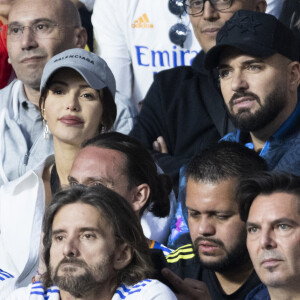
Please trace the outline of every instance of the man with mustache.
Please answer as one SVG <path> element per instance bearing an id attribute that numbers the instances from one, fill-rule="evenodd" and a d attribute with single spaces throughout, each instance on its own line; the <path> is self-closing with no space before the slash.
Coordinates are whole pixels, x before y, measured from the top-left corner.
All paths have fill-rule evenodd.
<path id="1" fill-rule="evenodd" d="M 183 279 L 180 279 L 168 269 L 163 269 L 163 274 L 173 284 L 175 288 L 180 287 L 186 294 L 198 292 L 203 289 L 203 281 L 207 286 L 212 299 L 216 300 L 231 299 L 242 300 L 249 292 L 260 283 L 255 273 L 246 248 L 246 225 L 240 218 L 235 194 L 238 181 L 242 178 L 262 170 L 266 170 L 265 161 L 255 152 L 237 143 L 227 142 L 221 142 L 215 146 L 203 151 L 186 166 L 186 184 L 187 188 L 186 201 L 188 212 L 188 223 L 192 244 L 184 245 L 167 256 L 169 268 Z M 185 299 L 182 291 L 179 295 L 179 299 Z"/>
<path id="2" fill-rule="evenodd" d="M 32 169 L 53 152 L 53 146 L 52 139 L 44 140 L 42 118 L 38 106 L 40 94 L 39 90 L 41 77 L 44 66 L 49 59 L 56 54 L 71 48 L 82 48 L 86 45 L 87 37 L 86 31 L 81 25 L 80 17 L 76 8 L 70 0 L 18 0 L 13 2 L 8 19 L 7 45 L 9 58 L 18 79 L 14 81 L 5 88 L 0 91 L 0 137 L 1 141 L 0 152 L 0 185 L 15 179 Z"/>
<path id="3" fill-rule="evenodd" d="M 42 277 L 42 282 L 37 282 L 26 287 L 15 291 L 4 300 L 36 300 L 40 299 L 59 300 L 118 300 L 122 299 L 143 300 L 157 299 L 166 300 L 177 300 L 174 294 L 167 286 L 156 280 L 152 279 L 153 270 L 149 256 L 147 243 L 138 219 L 128 203 L 118 194 L 102 185 L 90 187 L 78 186 L 57 193 L 45 213 L 43 247 L 44 245 L 43 256 L 47 269 L 46 273 Z"/>
<path id="4" fill-rule="evenodd" d="M 203 1 L 187 0 L 183 2 L 190 19 L 194 32 L 202 50 L 194 59 L 191 67 L 179 67 L 158 73 L 143 102 L 142 108 L 136 124 L 130 134 L 140 140 L 147 149 L 155 150 L 154 155 L 163 170 L 177 180 L 180 167 L 187 163 L 190 158 L 198 152 L 210 146 L 233 129 L 232 124 L 228 121 L 228 117 L 224 108 L 222 98 L 215 88 L 214 83 L 204 66 L 205 53 L 215 45 L 217 33 L 228 19 L 238 10 L 243 9 L 265 12 L 266 6 L 266 0 L 215 0 Z"/>
<path id="5" fill-rule="evenodd" d="M 228 21 L 218 34 L 216 46 L 208 52 L 205 61 L 206 67 L 210 69 L 217 67 L 219 72 L 220 86 L 227 109 L 234 124 L 238 129 L 224 137 L 224 139 L 241 143 L 258 152 L 266 161 L 270 170 L 281 170 L 300 175 L 300 104 L 298 100 L 298 88 L 300 81 L 299 46 L 296 39 L 291 30 L 286 27 L 271 15 L 246 11 L 239 11 Z"/>
<path id="6" fill-rule="evenodd" d="M 300 299 L 300 286 L 299 286 L 300 274 L 300 177 L 284 173 L 278 173 L 264 172 L 241 182 L 238 188 L 238 200 L 241 217 L 247 224 L 247 247 L 254 267 L 257 274 L 263 283 L 248 295 L 247 300 L 273 300 Z"/>

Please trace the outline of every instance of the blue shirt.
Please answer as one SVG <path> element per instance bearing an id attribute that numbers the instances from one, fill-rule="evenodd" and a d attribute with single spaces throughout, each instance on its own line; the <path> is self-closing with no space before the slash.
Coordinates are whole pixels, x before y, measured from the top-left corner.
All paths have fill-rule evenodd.
<path id="1" fill-rule="evenodd" d="M 295 174 L 299 176 L 300 174 L 300 101 L 298 101 L 296 108 L 290 116 L 270 138 L 266 142 L 259 155 L 264 158 L 270 170 L 277 170 Z M 241 132 L 240 130 L 236 130 L 226 135 L 222 140 L 243 143 L 247 148 L 253 149 L 254 147 L 250 137 L 249 133 Z"/>

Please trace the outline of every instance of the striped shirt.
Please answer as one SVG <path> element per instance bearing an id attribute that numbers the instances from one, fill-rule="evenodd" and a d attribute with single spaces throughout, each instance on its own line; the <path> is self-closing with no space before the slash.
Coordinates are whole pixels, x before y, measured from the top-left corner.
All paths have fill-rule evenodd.
<path id="1" fill-rule="evenodd" d="M 14 278 L 14 276 L 5 271 L 1 269 L 0 270 L 0 281 L 4 281 L 10 278 Z"/>
<path id="2" fill-rule="evenodd" d="M 157 280 L 149 279 L 145 279 L 132 286 L 122 285 L 118 288 L 112 298 L 112 300 L 153 300 L 177 300 L 177 298 L 173 292 L 164 284 Z M 27 286 L 29 287 L 19 289 L 15 291 L 8 297 L 4 300 L 60 300 L 60 295 L 58 287 L 53 286 L 45 290 L 41 282 L 37 282 Z"/>

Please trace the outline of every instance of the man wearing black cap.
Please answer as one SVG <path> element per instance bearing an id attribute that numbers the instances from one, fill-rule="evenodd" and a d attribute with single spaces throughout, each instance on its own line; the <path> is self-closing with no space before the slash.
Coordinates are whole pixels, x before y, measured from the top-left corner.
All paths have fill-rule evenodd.
<path id="1" fill-rule="evenodd" d="M 271 15 L 246 11 L 239 11 L 228 21 L 218 34 L 216 46 L 207 53 L 205 64 L 208 69 L 218 67 L 221 89 L 227 109 L 237 130 L 225 136 L 224 139 L 242 143 L 258 152 L 267 162 L 269 169 L 283 170 L 298 175 L 300 174 L 300 105 L 297 92 L 300 81 L 299 47 L 291 30 L 287 28 Z"/>
<path id="2" fill-rule="evenodd" d="M 147 149 L 154 147 L 154 156 L 164 171 L 175 178 L 181 166 L 187 163 L 192 156 L 211 145 L 233 129 L 232 125 L 228 119 L 223 103 L 222 98 L 216 90 L 213 83 L 204 67 L 205 53 L 215 45 L 217 33 L 228 19 L 239 9 L 264 12 L 266 8 L 266 0 L 214 0 L 204 1 L 187 0 L 181 1 L 190 17 L 196 37 L 203 50 L 194 59 L 191 67 L 179 67 L 158 73 L 143 102 L 143 106 L 137 122 L 130 134 L 140 140 Z"/>

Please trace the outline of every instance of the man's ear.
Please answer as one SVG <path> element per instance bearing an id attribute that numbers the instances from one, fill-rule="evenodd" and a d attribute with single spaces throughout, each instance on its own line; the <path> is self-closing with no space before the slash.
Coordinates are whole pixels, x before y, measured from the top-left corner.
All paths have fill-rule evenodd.
<path id="1" fill-rule="evenodd" d="M 266 12 L 267 4 L 265 0 L 257 0 L 256 7 L 256 12 L 260 12 L 264 13 Z"/>
<path id="2" fill-rule="evenodd" d="M 87 32 L 85 28 L 83 27 L 78 27 L 80 28 L 75 28 L 75 38 L 74 36 L 75 41 L 74 48 L 80 48 L 84 49 L 87 43 Z"/>
<path id="3" fill-rule="evenodd" d="M 113 264 L 114 271 L 115 270 L 122 270 L 131 262 L 133 255 L 132 247 L 131 249 L 126 243 L 122 243 L 118 248 L 115 253 Z"/>
<path id="4" fill-rule="evenodd" d="M 150 188 L 148 184 L 144 183 L 138 186 L 134 187 L 133 190 L 134 195 L 133 196 L 133 200 L 131 204 L 132 207 L 135 212 L 140 211 L 146 203 L 149 197 L 150 193 Z"/>
<path id="5" fill-rule="evenodd" d="M 288 79 L 289 89 L 293 92 L 297 92 L 299 84 L 300 84 L 300 63 L 296 61 L 292 61 L 288 66 Z"/>

